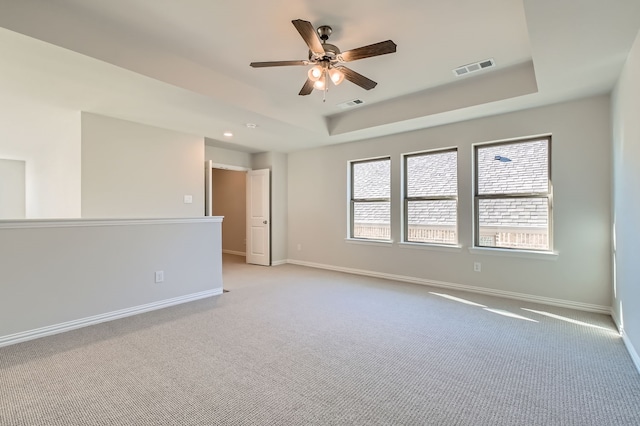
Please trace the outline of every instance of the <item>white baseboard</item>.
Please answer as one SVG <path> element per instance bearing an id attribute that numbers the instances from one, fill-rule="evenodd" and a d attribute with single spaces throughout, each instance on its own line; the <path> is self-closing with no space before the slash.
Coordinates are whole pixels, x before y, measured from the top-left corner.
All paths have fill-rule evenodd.
<path id="1" fill-rule="evenodd" d="M 283 265 L 289 263 L 287 259 L 283 260 L 272 261 L 271 266 L 276 266 Z"/>
<path id="2" fill-rule="evenodd" d="M 622 338 L 625 345 L 638 372 L 640 373 L 640 357 L 638 353 L 630 340 L 624 330 L 622 330 L 621 333 Z"/>
<path id="3" fill-rule="evenodd" d="M 190 294 L 174 298 L 137 306 L 120 310 L 53 325 L 8 335 L 4 336 L 0 336 L 0 347 L 6 346 L 34 339 L 64 332 L 100 323 L 134 315 L 171 306 L 193 301 L 217 295 L 222 294 L 222 288 Z"/>
<path id="4" fill-rule="evenodd" d="M 611 314 L 611 307 L 605 306 L 545 297 L 513 292 L 474 286 L 431 280 L 413 277 L 349 268 L 303 261 L 288 259 L 287 263 L 304 266 L 366 276 L 423 285 L 435 287 L 452 289 L 476 293 L 541 304 L 598 313 Z"/>
<path id="5" fill-rule="evenodd" d="M 627 350 L 638 372 L 640 373 L 640 356 L 633 345 L 628 336 L 624 330 L 621 326 L 619 319 L 615 314 L 615 312 L 612 308 L 611 316 L 621 336 Z"/>
<path id="6" fill-rule="evenodd" d="M 234 255 L 241 256 L 246 256 L 246 253 L 244 252 L 230 250 L 224 249 L 223 248 L 222 253 Z"/>

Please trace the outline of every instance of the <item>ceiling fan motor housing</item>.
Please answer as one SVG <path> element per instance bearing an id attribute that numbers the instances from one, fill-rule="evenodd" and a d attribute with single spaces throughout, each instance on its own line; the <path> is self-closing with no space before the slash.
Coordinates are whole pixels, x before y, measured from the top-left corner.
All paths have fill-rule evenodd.
<path id="1" fill-rule="evenodd" d="M 336 46 L 332 44 L 327 43 L 323 43 L 322 45 L 325 51 L 322 54 L 321 52 L 315 53 L 309 50 L 309 59 L 314 61 L 318 61 L 327 60 L 332 62 L 337 60 L 337 56 L 341 53 L 340 49 Z"/>
<path id="2" fill-rule="evenodd" d="M 341 53 L 339 48 L 333 44 L 327 43 L 327 41 L 332 32 L 332 27 L 325 25 L 323 25 L 318 27 L 316 31 L 319 37 L 322 42 L 322 46 L 324 49 L 324 55 L 320 52 L 313 52 L 309 49 L 309 60 L 316 61 L 320 62 L 325 61 L 334 62 L 337 60 L 337 56 Z"/>

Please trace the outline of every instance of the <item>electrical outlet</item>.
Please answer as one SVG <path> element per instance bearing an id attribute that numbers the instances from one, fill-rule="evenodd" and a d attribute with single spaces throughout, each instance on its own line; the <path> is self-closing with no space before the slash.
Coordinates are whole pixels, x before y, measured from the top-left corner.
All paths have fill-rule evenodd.
<path id="1" fill-rule="evenodd" d="M 155 283 L 162 283 L 164 280 L 164 272 L 162 271 L 156 271 L 155 274 Z"/>
<path id="2" fill-rule="evenodd" d="M 184 195 L 184 202 L 185 204 L 189 204 L 193 203 L 193 199 L 192 195 Z"/>
<path id="3" fill-rule="evenodd" d="M 481 272 L 481 263 L 479 262 L 474 262 L 474 271 L 477 272 Z"/>
<path id="4" fill-rule="evenodd" d="M 300 251 L 302 250 L 302 246 L 299 242 L 297 245 L 297 250 Z"/>

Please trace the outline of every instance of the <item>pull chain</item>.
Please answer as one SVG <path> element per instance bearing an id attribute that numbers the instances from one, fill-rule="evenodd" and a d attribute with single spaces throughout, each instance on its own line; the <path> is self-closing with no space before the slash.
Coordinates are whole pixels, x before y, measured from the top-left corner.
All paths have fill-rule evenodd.
<path id="1" fill-rule="evenodd" d="M 328 70 L 329 69 L 325 68 L 325 86 L 323 92 L 323 103 L 327 102 L 326 101 L 326 94 L 328 90 L 329 84 L 329 75 Z"/>

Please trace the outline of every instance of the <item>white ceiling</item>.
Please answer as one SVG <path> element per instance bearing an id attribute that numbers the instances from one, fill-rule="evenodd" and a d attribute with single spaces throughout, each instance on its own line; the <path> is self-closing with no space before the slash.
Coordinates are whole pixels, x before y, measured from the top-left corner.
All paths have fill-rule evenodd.
<path id="1" fill-rule="evenodd" d="M 208 0 L 0 0 L 0 76 L 0 90 L 5 93 L 18 92 L 66 108 L 87 111 L 205 136 L 210 144 L 254 152 L 271 150 L 285 152 L 391 134 L 607 92 L 611 91 L 640 26 L 640 0 L 378 0 L 323 1 L 257 0 L 212 1 Z M 396 53 L 349 63 L 350 68 L 378 82 L 378 87 L 368 92 L 348 82 L 329 89 L 324 103 L 321 91 L 304 97 L 296 95 L 305 81 L 307 67 L 250 68 L 251 61 L 306 59 L 307 47 L 291 23 L 292 19 L 305 19 L 316 25 L 331 25 L 334 31 L 329 41 L 346 50 L 390 39 L 398 45 Z M 498 66 L 460 79 L 451 73 L 455 67 L 492 57 Z M 365 101 L 364 106 L 342 111 L 336 104 L 357 98 Z M 228 140 L 221 133 L 232 130 L 234 137 Z M 256 123 L 257 129 L 247 129 L 245 123 Z"/>

